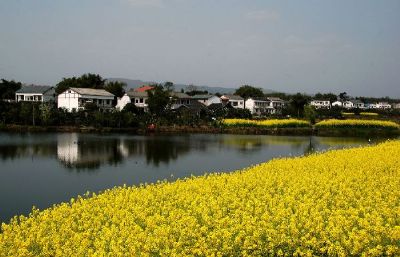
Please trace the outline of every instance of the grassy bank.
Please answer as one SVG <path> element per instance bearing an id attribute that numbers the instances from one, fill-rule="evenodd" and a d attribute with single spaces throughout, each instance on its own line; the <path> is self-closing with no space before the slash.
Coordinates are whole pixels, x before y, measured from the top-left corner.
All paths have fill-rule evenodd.
<path id="1" fill-rule="evenodd" d="M 84 196 L 42 211 L 34 210 L 29 217 L 16 217 L 8 224 L 3 224 L 0 236 L 0 256 L 214 256 L 264 256 L 268 255 L 329 256 L 359 256 L 364 254 L 370 256 L 400 256 L 400 163 L 399 140 L 370 147 L 335 151 L 299 158 L 275 160 L 243 170 L 228 174 L 217 174 L 165 183 L 136 187 L 117 187 L 96 195 Z"/>

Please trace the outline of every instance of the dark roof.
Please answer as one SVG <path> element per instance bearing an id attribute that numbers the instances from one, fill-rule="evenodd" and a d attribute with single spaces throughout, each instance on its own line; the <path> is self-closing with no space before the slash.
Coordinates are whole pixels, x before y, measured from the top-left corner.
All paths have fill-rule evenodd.
<path id="1" fill-rule="evenodd" d="M 130 97 L 148 97 L 148 93 L 147 91 L 143 91 L 129 90 L 126 94 Z"/>
<path id="2" fill-rule="evenodd" d="M 199 99 L 197 100 L 204 99 L 208 99 L 215 96 L 213 95 L 195 95 L 191 97 L 194 99 Z"/>
<path id="3" fill-rule="evenodd" d="M 18 91 L 17 89 L 16 93 L 39 93 L 43 94 L 47 92 L 47 91 L 52 89 L 54 87 L 50 86 L 32 85 L 22 85 L 22 86 Z"/>
<path id="4" fill-rule="evenodd" d="M 81 95 L 87 95 L 102 96 L 109 97 L 113 97 L 115 96 L 111 93 L 103 89 L 99 89 L 85 88 L 75 88 L 71 87 L 70 90 L 72 90 L 76 92 Z"/>
<path id="5" fill-rule="evenodd" d="M 244 100 L 241 96 L 237 95 L 230 95 L 226 94 L 226 95 L 221 96 L 221 99 L 236 100 Z"/>
<path id="6" fill-rule="evenodd" d="M 218 110 L 224 108 L 230 109 L 235 108 L 228 102 L 227 104 L 221 103 L 213 103 L 206 107 L 210 110 L 213 111 Z"/>
<path id="7" fill-rule="evenodd" d="M 171 92 L 170 96 L 171 95 L 173 97 L 175 97 L 181 99 L 191 99 L 192 97 L 184 93 L 176 92 Z"/>

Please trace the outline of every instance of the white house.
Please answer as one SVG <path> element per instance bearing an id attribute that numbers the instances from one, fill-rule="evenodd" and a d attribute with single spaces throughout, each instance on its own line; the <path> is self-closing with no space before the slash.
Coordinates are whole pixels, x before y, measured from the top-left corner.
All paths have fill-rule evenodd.
<path id="1" fill-rule="evenodd" d="M 233 107 L 237 109 L 244 109 L 244 100 L 241 96 L 235 95 L 223 95 L 220 97 L 222 102 L 226 104 L 227 103 L 229 102 L 231 105 Z"/>
<path id="2" fill-rule="evenodd" d="M 275 109 L 274 108 L 270 106 L 270 102 L 265 99 L 266 98 L 262 98 L 250 97 L 252 98 L 248 98 L 245 102 L 245 108 L 249 110 L 250 110 L 251 114 L 259 115 L 266 114 L 271 114 L 275 113 Z"/>
<path id="3" fill-rule="evenodd" d="M 193 99 L 192 98 L 192 97 L 184 93 L 176 92 L 172 92 L 170 95 L 171 101 L 172 99 L 172 104 L 171 108 L 173 109 L 177 109 L 183 105 L 187 106 L 192 104 Z"/>
<path id="4" fill-rule="evenodd" d="M 336 101 L 332 103 L 332 106 L 342 107 L 343 105 L 344 104 L 340 101 Z"/>
<path id="5" fill-rule="evenodd" d="M 206 106 L 208 106 L 212 104 L 217 104 L 222 103 L 222 100 L 218 97 L 214 95 L 195 95 L 191 97 L 193 98 L 191 99 L 196 100 L 201 103 L 205 105 Z"/>
<path id="6" fill-rule="evenodd" d="M 325 109 L 329 109 L 331 104 L 329 100 L 312 100 L 310 104 L 310 105 L 315 107 L 317 109 L 323 108 Z"/>
<path id="7" fill-rule="evenodd" d="M 394 103 L 393 105 L 392 103 L 392 108 L 396 109 L 400 109 L 400 103 Z"/>
<path id="8" fill-rule="evenodd" d="M 349 109 L 354 108 L 354 103 L 350 101 L 345 101 L 341 104 L 343 104 L 343 107 Z"/>
<path id="9" fill-rule="evenodd" d="M 364 109 L 366 108 L 365 105 L 362 101 L 358 100 L 351 100 L 352 104 L 353 102 L 353 107 L 355 108 Z"/>
<path id="10" fill-rule="evenodd" d="M 143 108 L 146 112 L 147 111 L 148 105 L 148 92 L 146 91 L 129 90 L 127 93 L 125 93 L 123 97 L 117 99 L 117 103 L 116 108 L 120 110 L 121 110 L 129 103 L 134 103 L 135 106 L 139 108 Z"/>
<path id="11" fill-rule="evenodd" d="M 50 86 L 27 85 L 26 85 L 23 85 L 20 89 L 16 91 L 16 102 L 24 101 L 43 102 L 55 101 L 56 100 L 55 95 L 55 91 L 54 87 Z"/>
<path id="12" fill-rule="evenodd" d="M 277 111 L 278 111 L 284 107 L 285 105 L 285 101 L 278 97 L 267 97 L 268 102 L 269 100 L 270 106 L 271 107 L 272 107 Z"/>
<path id="13" fill-rule="evenodd" d="M 103 89 L 79 88 L 70 88 L 58 95 L 58 108 L 66 108 L 69 112 L 73 111 L 77 111 L 84 108 L 85 104 L 89 103 L 93 103 L 97 105 L 101 109 L 111 109 L 113 106 L 114 95 L 110 93 Z"/>
<path id="14" fill-rule="evenodd" d="M 387 102 L 380 102 L 378 103 L 377 104 L 377 108 L 380 109 L 391 109 L 392 106 Z"/>

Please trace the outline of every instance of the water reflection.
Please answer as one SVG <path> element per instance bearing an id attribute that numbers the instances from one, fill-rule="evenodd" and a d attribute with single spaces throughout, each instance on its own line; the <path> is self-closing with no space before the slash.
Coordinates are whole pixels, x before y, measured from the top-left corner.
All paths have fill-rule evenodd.
<path id="1" fill-rule="evenodd" d="M 57 155 L 58 159 L 65 167 L 78 170 L 96 170 L 103 164 L 116 165 L 123 162 L 124 158 L 123 153 L 120 148 L 120 139 L 115 138 L 104 140 L 99 140 L 95 137 L 90 137 L 74 133 L 69 134 L 61 134 L 57 135 Z"/>
<path id="2" fill-rule="evenodd" d="M 105 165 L 117 166 L 123 163 L 126 159 L 139 156 L 144 158 L 147 164 L 157 167 L 161 164 L 167 164 L 173 161 L 177 161 L 179 157 L 189 154 L 190 151 L 205 152 L 209 149 L 215 147 L 220 151 L 235 150 L 248 155 L 267 149 L 272 149 L 282 146 L 289 146 L 292 152 L 301 152 L 306 155 L 323 149 L 366 144 L 368 139 L 358 138 L 304 137 L 243 135 L 205 135 L 155 136 L 103 135 L 71 133 L 62 133 L 60 134 L 37 134 L 33 136 L 16 134 L 12 136 L 0 134 L 0 159 L 5 160 L 10 159 L 47 157 L 56 158 L 67 169 L 79 171 L 94 171 Z"/>

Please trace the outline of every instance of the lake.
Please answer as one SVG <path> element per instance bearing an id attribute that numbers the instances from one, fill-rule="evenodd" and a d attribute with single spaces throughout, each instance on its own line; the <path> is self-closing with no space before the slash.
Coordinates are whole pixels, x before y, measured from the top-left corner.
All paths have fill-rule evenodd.
<path id="1" fill-rule="evenodd" d="M 170 181 L 180 178 L 214 172 L 227 172 L 247 167 L 279 157 L 297 156 L 334 148 L 352 147 L 377 142 L 378 140 L 369 141 L 364 138 L 297 137 L 283 136 L 189 134 L 179 135 L 155 135 L 141 136 L 125 134 L 92 134 L 70 133 L 0 133 L 0 222 L 7 222 L 15 215 L 27 215 L 34 205 L 41 210 L 54 204 L 69 200 L 88 191 L 95 192 L 121 185 L 138 185 L 142 183 L 151 183 L 166 179 Z"/>

